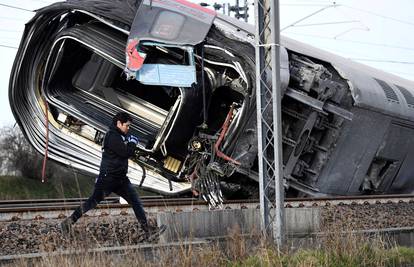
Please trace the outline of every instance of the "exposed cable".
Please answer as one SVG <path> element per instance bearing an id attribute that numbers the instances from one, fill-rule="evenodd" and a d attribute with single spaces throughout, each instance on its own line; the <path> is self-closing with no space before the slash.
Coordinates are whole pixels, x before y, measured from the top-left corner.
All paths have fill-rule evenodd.
<path id="1" fill-rule="evenodd" d="M 205 74 L 204 61 L 205 57 L 204 52 L 204 41 L 201 46 L 201 70 L 202 88 L 203 106 L 203 119 L 202 128 L 207 128 L 207 104 L 205 82 Z"/>
<path id="2" fill-rule="evenodd" d="M 47 180 L 46 173 L 46 167 L 48 155 L 49 137 L 49 117 L 48 104 L 44 98 L 45 108 L 45 113 L 46 117 L 45 121 L 46 131 L 46 139 L 45 144 L 44 157 L 42 167 L 42 183 L 43 183 Z"/>

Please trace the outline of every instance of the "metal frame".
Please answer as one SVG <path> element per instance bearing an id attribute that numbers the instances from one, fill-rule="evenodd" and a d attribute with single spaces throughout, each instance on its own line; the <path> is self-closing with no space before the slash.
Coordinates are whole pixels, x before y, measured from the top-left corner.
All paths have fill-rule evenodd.
<path id="1" fill-rule="evenodd" d="M 260 197 L 261 224 L 263 234 L 267 237 L 272 237 L 280 249 L 284 242 L 284 197 L 283 174 L 282 149 L 281 96 L 282 95 L 280 83 L 280 45 L 279 4 L 278 0 L 255 0 L 256 37 L 256 79 L 257 123 Z"/>

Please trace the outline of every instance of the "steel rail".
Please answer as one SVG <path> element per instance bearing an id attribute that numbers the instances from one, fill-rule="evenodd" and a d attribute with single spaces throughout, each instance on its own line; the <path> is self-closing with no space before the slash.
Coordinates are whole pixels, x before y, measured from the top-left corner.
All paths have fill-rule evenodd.
<path id="1" fill-rule="evenodd" d="M 414 195 L 410 194 L 402 195 L 376 195 L 354 196 L 321 197 L 315 198 L 287 198 L 285 202 L 285 208 L 315 207 L 350 205 L 388 204 L 391 203 L 414 203 Z M 11 213 L 28 213 L 39 212 L 60 211 L 62 212 L 69 211 L 77 207 L 81 202 L 87 200 L 84 198 L 77 198 L 73 199 L 51 199 L 48 203 L 48 199 L 34 200 L 13 200 L 0 201 L 0 214 Z M 208 204 L 204 201 L 191 198 L 170 198 L 148 197 L 142 197 L 142 202 L 144 207 L 151 212 L 167 210 L 183 211 L 186 210 L 209 210 Z M 243 209 L 259 207 L 258 200 L 253 199 L 247 200 L 229 200 L 224 202 L 223 209 L 231 209 L 238 208 Z M 127 204 L 122 204 L 118 203 L 118 198 L 114 197 L 106 198 L 106 202 L 98 205 L 97 209 L 100 210 L 104 209 L 121 210 L 129 209 L 131 207 Z"/>

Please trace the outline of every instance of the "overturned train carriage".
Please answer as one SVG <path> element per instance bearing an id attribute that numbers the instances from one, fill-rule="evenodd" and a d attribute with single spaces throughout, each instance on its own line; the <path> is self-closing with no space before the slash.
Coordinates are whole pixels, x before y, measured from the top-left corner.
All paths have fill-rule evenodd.
<path id="1" fill-rule="evenodd" d="M 252 26 L 183 1 L 161 0 L 147 2 L 109 1 L 70 1 L 54 4 L 39 10 L 26 27 L 11 74 L 9 93 L 10 102 L 14 116 L 31 144 L 41 153 L 47 152 L 49 158 L 81 171 L 97 174 L 99 170 L 102 140 L 113 115 L 119 111 L 127 111 L 134 119 L 130 132 L 138 137 L 140 141 L 136 156 L 130 160 L 128 175 L 133 182 L 151 190 L 168 195 L 198 192 L 212 203 L 220 203 L 223 197 L 257 197 L 258 193 L 254 30 Z M 283 151 L 284 174 L 286 191 L 290 196 L 319 195 L 348 195 L 372 193 L 407 193 L 413 191 L 414 141 L 414 83 L 353 62 L 283 37 L 281 51 Z"/>

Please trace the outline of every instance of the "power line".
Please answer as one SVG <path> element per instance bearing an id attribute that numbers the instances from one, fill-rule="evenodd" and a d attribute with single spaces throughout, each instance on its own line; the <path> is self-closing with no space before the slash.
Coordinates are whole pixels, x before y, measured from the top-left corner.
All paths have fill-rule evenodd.
<path id="1" fill-rule="evenodd" d="M 359 24 L 362 25 L 362 29 L 361 27 L 353 27 L 342 32 L 336 35 L 335 38 L 339 38 L 338 37 L 347 33 L 354 30 L 359 30 L 370 31 L 370 29 L 363 21 L 359 20 Z M 354 18 L 354 16 L 353 15 L 349 15 L 345 10 L 341 9 L 336 9 L 337 11 L 338 12 L 343 15 L 343 16 L 352 19 L 350 18 Z"/>
<path id="2" fill-rule="evenodd" d="M 300 27 L 317 26 L 331 25 L 336 24 L 343 24 L 352 23 L 361 22 L 358 20 L 350 20 L 348 21 L 344 21 L 328 22 L 316 23 L 306 24 L 294 25 L 291 27 Z"/>
<path id="3" fill-rule="evenodd" d="M 360 58 L 349 58 L 349 59 L 361 61 L 374 62 L 390 63 L 397 64 L 406 64 L 410 65 L 414 64 L 414 61 L 410 62 L 411 61 L 398 61 L 394 60 L 378 59 Z"/>
<path id="4" fill-rule="evenodd" d="M 280 33 L 281 32 L 288 28 L 292 27 L 301 22 L 321 12 L 325 10 L 333 7 L 337 7 L 337 6 L 334 2 L 334 4 L 327 6 L 324 7 L 298 20 L 292 23 L 285 27 L 280 29 Z"/>
<path id="5" fill-rule="evenodd" d="M 296 5 L 299 2 L 307 3 L 308 5 L 309 3 L 316 4 L 314 3 L 329 5 L 327 4 L 331 4 L 335 1 L 328 0 L 324 1 L 325 0 L 304 0 L 300 1 L 296 1 Z M 282 5 L 283 3 L 281 2 L 280 4 Z M 288 2 L 289 2 L 289 0 L 285 1 Z"/>
<path id="6" fill-rule="evenodd" d="M 319 6 L 319 7 L 323 6 L 327 6 L 327 4 L 279 4 L 282 6 L 297 6 L 304 7 L 315 6 Z"/>
<path id="7" fill-rule="evenodd" d="M 48 4 L 52 4 L 53 2 L 54 1 L 50 2 L 52 1 L 37 0 L 31 0 L 33 1 L 40 2 Z"/>
<path id="8" fill-rule="evenodd" d="M 23 31 L 21 30 L 14 30 L 0 29 L 0 32 L 4 32 L 19 33 Z"/>
<path id="9" fill-rule="evenodd" d="M 413 26 L 414 26 L 414 23 L 407 21 L 384 15 L 370 11 L 345 5 L 342 4 L 341 6 L 351 9 L 363 12 L 380 17 L 386 19 L 392 20 L 400 23 L 407 24 Z"/>
<path id="10" fill-rule="evenodd" d="M 14 35 L 14 37 L 10 36 L 0 36 L 0 40 L 6 40 L 4 39 L 8 40 L 6 39 L 11 40 L 17 40 L 20 38 L 16 38 Z"/>
<path id="11" fill-rule="evenodd" d="M 0 47 L 8 48 L 15 49 L 19 49 L 16 47 L 5 45 L 0 44 Z"/>
<path id="12" fill-rule="evenodd" d="M 34 12 L 31 10 L 18 7 L 5 4 L 1 4 L 0 2 L 0 6 L 2 6 L 15 9 L 26 11 L 30 12 Z"/>
<path id="13" fill-rule="evenodd" d="M 381 69 L 384 71 L 392 73 L 404 74 L 407 75 L 414 76 L 414 72 L 408 73 L 410 72 L 403 72 L 387 69 Z"/>
<path id="14" fill-rule="evenodd" d="M 336 54 L 348 59 L 353 60 L 361 61 L 374 62 L 392 63 L 397 64 L 414 64 L 414 61 L 402 61 L 387 59 L 367 58 L 350 57 L 347 55 L 352 54 L 354 54 L 354 51 L 346 51 L 335 49 L 337 48 L 333 49 L 328 47 L 320 47 L 323 49 L 327 51 L 329 51 Z"/>
<path id="15" fill-rule="evenodd" d="M 0 20 L 8 20 L 19 21 L 23 21 L 26 19 L 20 18 L 16 18 L 8 17 L 4 17 L 0 16 Z"/>
<path id="16" fill-rule="evenodd" d="M 408 47 L 398 46 L 385 44 L 379 43 L 366 42 L 362 41 L 350 40 L 340 39 L 324 36 L 310 34 L 306 34 L 290 32 L 288 34 L 298 35 L 311 37 L 316 38 L 332 40 L 337 41 L 355 43 L 362 44 L 366 45 L 383 47 L 400 49 L 414 51 L 414 48 Z"/>

